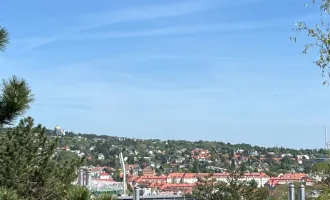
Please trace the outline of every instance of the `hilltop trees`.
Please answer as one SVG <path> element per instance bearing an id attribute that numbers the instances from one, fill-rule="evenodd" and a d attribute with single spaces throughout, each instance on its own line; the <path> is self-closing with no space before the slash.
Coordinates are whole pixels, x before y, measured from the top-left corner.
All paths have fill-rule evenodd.
<path id="1" fill-rule="evenodd" d="M 321 185 L 329 190 L 330 190 L 330 162 L 320 162 L 313 165 L 312 171 L 316 174 L 321 177 L 321 181 L 320 181 L 319 185 Z"/>
<path id="2" fill-rule="evenodd" d="M 325 15 L 329 16 L 330 6 L 330 0 L 312 0 L 313 3 L 319 5 L 320 13 L 321 17 L 319 23 L 313 26 L 309 26 L 303 21 L 296 23 L 296 27 L 292 31 L 299 32 L 303 32 L 307 34 L 312 40 L 312 42 L 305 45 L 305 47 L 302 53 L 307 54 L 311 48 L 316 48 L 318 55 L 318 59 L 313 62 L 322 70 L 322 76 L 330 79 L 330 23 L 324 20 L 323 16 Z M 328 80 L 326 79 L 323 84 L 328 83 Z M 290 39 L 296 40 L 296 36 Z"/>

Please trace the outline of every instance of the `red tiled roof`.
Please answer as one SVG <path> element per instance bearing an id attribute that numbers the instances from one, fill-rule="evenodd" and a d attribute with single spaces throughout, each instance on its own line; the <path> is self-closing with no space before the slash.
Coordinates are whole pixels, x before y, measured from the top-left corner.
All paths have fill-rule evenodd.
<path id="1" fill-rule="evenodd" d="M 195 178 L 198 176 L 194 173 L 185 173 L 183 177 L 184 178 Z"/>
<path id="2" fill-rule="evenodd" d="M 185 173 L 170 173 L 167 178 L 181 178 L 184 174 Z"/>

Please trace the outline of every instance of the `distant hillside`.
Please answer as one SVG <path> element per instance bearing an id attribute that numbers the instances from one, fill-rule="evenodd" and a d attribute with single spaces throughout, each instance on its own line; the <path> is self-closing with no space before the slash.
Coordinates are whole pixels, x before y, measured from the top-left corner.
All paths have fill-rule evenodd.
<path id="1" fill-rule="evenodd" d="M 61 148 L 80 156 L 86 156 L 86 165 L 105 166 L 117 169 L 120 168 L 118 156 L 122 152 L 125 159 L 125 164 L 134 164 L 143 168 L 147 166 L 152 166 L 157 174 L 176 172 L 216 172 L 233 170 L 237 168 L 241 168 L 245 171 L 256 172 L 264 171 L 267 173 L 283 173 L 295 171 L 299 171 L 309 173 L 314 162 L 329 157 L 329 152 L 324 149 L 295 149 L 279 147 L 263 147 L 255 145 L 245 144 L 235 144 L 213 141 L 201 141 L 168 140 L 164 141 L 157 139 L 138 139 L 113 136 L 67 132 L 61 139 Z M 54 130 L 46 129 L 46 136 L 55 136 Z"/>

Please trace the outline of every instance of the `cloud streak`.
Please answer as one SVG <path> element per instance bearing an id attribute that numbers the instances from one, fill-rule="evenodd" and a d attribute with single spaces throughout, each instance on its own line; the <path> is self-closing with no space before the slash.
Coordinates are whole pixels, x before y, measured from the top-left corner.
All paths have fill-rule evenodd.
<path id="1" fill-rule="evenodd" d="M 65 39 L 73 39 L 81 37 L 90 37 L 84 35 L 84 33 L 96 28 L 118 23 L 129 22 L 134 22 L 157 19 L 164 18 L 170 18 L 183 16 L 200 12 L 204 12 L 208 10 L 217 8 L 222 10 L 237 6 L 240 6 L 248 4 L 261 2 L 265 0 L 240 0 L 236 2 L 222 2 L 211 0 L 207 0 L 203 1 L 192 1 L 181 3 L 155 5 L 141 6 L 115 11 L 87 14 L 82 16 L 77 19 L 83 25 L 67 28 L 63 28 L 58 34 L 48 37 L 23 38 L 18 40 L 16 47 L 22 51 L 32 50 L 47 44 Z M 123 37 L 137 37 L 153 35 L 162 35 L 167 34 L 171 35 L 178 34 L 183 34 L 216 30 L 222 30 L 225 28 L 220 28 L 213 25 L 196 25 L 199 27 L 174 27 L 129 33 L 115 33 L 111 34 L 107 33 L 94 33 L 92 37 L 118 38 Z M 173 30 L 177 28 L 180 30 Z"/>
<path id="2" fill-rule="evenodd" d="M 130 38 L 143 37 L 167 36 L 173 36 L 190 34 L 194 34 L 208 32 L 225 32 L 245 30 L 253 30 L 262 28 L 273 27 L 279 24 L 281 21 L 254 21 L 250 22 L 228 23 L 217 24 L 203 25 L 204 24 L 190 26 L 174 27 L 155 29 L 142 31 L 130 32 L 100 32 L 84 34 L 77 34 L 71 37 L 65 38 L 69 40 L 104 39 Z"/>
<path id="3" fill-rule="evenodd" d="M 85 31 L 91 29 L 111 24 L 124 22 L 135 21 L 139 21 L 155 19 L 163 18 L 176 17 L 194 13 L 199 12 L 205 11 L 212 8 L 212 4 L 204 3 L 210 1 L 189 1 L 191 2 L 178 3 L 174 4 L 154 5 L 148 5 L 150 6 L 132 8 L 124 10 L 112 12 L 97 13 L 88 15 L 83 17 L 83 21 L 87 22 L 88 25 L 81 27 L 76 29 L 77 32 L 81 31 Z"/>
<path id="4" fill-rule="evenodd" d="M 79 32 L 87 31 L 91 29 L 100 27 L 116 23 L 128 22 L 133 21 L 139 21 L 155 19 L 181 16 L 210 9 L 212 4 L 206 4 L 205 1 L 191 1 L 191 2 L 157 5 L 151 5 L 143 7 L 137 7 L 116 11 L 112 11 L 97 13 L 89 14 L 81 16 L 79 20 L 83 25 L 77 27 L 69 28 L 63 30 L 59 33 L 53 36 L 49 37 L 38 37 L 18 39 L 16 47 L 22 50 L 31 50 L 58 40 L 75 37 Z"/>
<path id="5" fill-rule="evenodd" d="M 68 41 L 82 40 L 105 39 L 135 38 L 144 37 L 176 36 L 194 34 L 204 33 L 209 32 L 227 32 L 249 30 L 255 30 L 265 28 L 274 27 L 284 22 L 280 20 L 273 20 L 271 21 L 254 21 L 246 22 L 230 23 L 208 24 L 203 24 L 188 26 L 182 26 L 163 28 L 153 29 L 149 29 L 141 31 L 109 32 L 96 32 L 90 33 L 78 32 L 66 35 L 67 36 L 45 39 L 33 44 L 27 45 L 22 50 L 31 50 L 50 43 L 52 42 L 64 40 Z"/>

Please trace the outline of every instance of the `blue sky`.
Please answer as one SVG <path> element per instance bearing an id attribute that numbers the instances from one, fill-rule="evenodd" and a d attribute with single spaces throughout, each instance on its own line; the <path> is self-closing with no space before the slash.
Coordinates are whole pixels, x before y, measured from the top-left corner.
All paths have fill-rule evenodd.
<path id="1" fill-rule="evenodd" d="M 58 124 L 65 129 L 79 132 L 145 138 L 200 140 L 215 140 L 236 143 L 249 143 L 266 146 L 307 147 L 319 148 L 324 146 L 323 135 L 324 125 L 330 126 L 330 109 L 327 105 L 330 99 L 329 86 L 322 86 L 321 71 L 311 62 L 317 57 L 313 51 L 308 55 L 301 55 L 302 46 L 309 40 L 302 36 L 296 45 L 289 41 L 295 21 L 302 20 L 313 23 L 318 21 L 318 9 L 299 0 L 202 0 L 130 0 L 120 1 L 100 0 L 96 3 L 91 1 L 63 0 L 52 1 L 32 0 L 28 2 L 13 0 L 4 3 L 0 16 L 0 24 L 8 29 L 11 35 L 11 42 L 6 52 L 0 54 L 0 78 L 8 78 L 14 73 L 28 80 L 36 96 L 36 100 L 28 114 L 34 117 L 37 122 L 51 128 Z"/>

